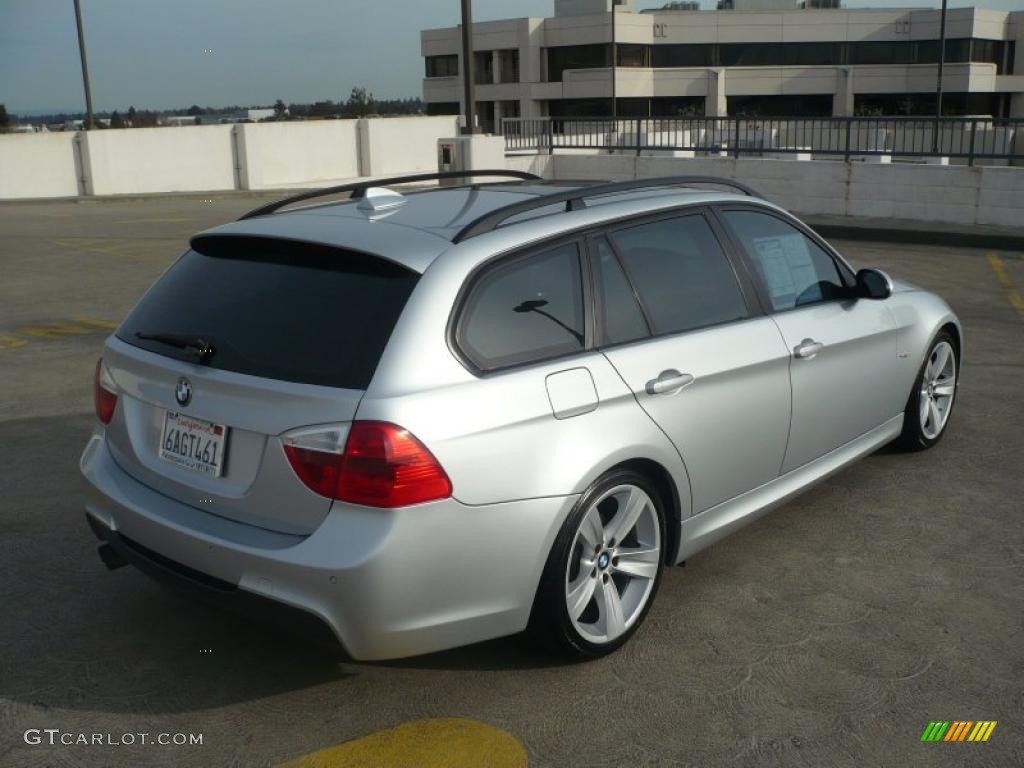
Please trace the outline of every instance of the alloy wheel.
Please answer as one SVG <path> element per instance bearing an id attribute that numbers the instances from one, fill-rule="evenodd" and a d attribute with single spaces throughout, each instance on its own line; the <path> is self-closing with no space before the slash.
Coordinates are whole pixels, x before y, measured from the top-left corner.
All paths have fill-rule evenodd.
<path id="1" fill-rule="evenodd" d="M 934 440 L 940 435 L 948 420 L 956 392 L 956 359 L 954 351 L 950 343 L 946 341 L 940 341 L 933 349 L 925 368 L 922 378 L 919 403 L 919 417 L 922 433 L 929 440 Z"/>
<path id="2" fill-rule="evenodd" d="M 644 610 L 655 583 L 661 559 L 661 534 L 658 513 L 650 496 L 637 485 L 623 484 L 608 490 L 588 507 L 575 534 L 565 576 L 565 598 L 570 620 L 581 637 L 594 644 L 610 644 L 627 632 Z"/>

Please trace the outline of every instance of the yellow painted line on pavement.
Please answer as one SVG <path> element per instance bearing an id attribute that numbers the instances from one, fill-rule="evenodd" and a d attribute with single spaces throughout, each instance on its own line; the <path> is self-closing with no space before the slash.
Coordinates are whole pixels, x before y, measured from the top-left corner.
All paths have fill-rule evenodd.
<path id="1" fill-rule="evenodd" d="M 8 332 L 0 332 L 0 351 L 20 348 L 26 346 L 32 340 L 59 340 L 71 336 L 89 335 L 108 331 L 117 327 L 117 323 L 101 319 L 85 316 L 77 316 L 72 321 L 64 320 L 36 325 L 29 325 L 17 327 Z"/>
<path id="2" fill-rule="evenodd" d="M 415 721 L 311 753 L 282 764 L 276 768 L 412 768 L 526 768 L 527 756 L 521 744 L 507 732 L 482 722 L 466 719 L 441 718 Z"/>
<path id="3" fill-rule="evenodd" d="M 146 261 L 148 257 L 123 251 L 124 245 L 116 246 L 106 246 L 96 245 L 97 242 L 103 243 L 106 239 L 94 238 L 72 238 L 68 239 L 54 239 L 49 242 L 63 248 L 80 251 L 94 253 L 109 257 L 124 258 L 140 261 Z"/>
<path id="4" fill-rule="evenodd" d="M 114 224 L 125 224 L 148 223 L 179 223 L 192 221 L 193 219 L 189 217 L 167 217 L 165 218 L 142 218 L 127 220 L 115 221 Z"/>
<path id="5" fill-rule="evenodd" d="M 993 253 L 988 253 L 988 259 L 990 264 L 995 273 L 998 280 L 1006 292 L 1010 302 L 1022 319 L 1024 319 L 1024 299 L 1012 281 L 1007 271 L 1003 262 L 997 254 Z"/>

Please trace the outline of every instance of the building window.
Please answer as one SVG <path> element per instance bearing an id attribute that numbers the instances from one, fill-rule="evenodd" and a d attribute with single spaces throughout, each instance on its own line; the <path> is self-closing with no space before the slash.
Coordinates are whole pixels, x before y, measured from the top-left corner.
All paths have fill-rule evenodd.
<path id="1" fill-rule="evenodd" d="M 617 64 L 621 67 L 634 67 L 643 68 L 651 66 L 650 46 L 639 44 L 619 44 L 617 47 Z"/>
<path id="2" fill-rule="evenodd" d="M 607 44 L 593 44 L 587 45 L 551 47 L 547 49 L 548 73 L 548 82 L 560 82 L 563 78 L 563 72 L 568 69 L 579 69 L 605 67 L 611 66 L 611 46 Z"/>
<path id="3" fill-rule="evenodd" d="M 727 111 L 729 116 L 745 118 L 803 117 L 827 117 L 832 116 L 833 96 L 829 94 L 817 95 L 745 96 L 727 96 Z"/>
<path id="4" fill-rule="evenodd" d="M 657 68 L 666 67 L 706 67 L 714 65 L 715 59 L 714 50 L 715 46 L 711 44 L 667 44 L 653 46 L 651 54 L 652 65 Z"/>
<path id="5" fill-rule="evenodd" d="M 492 84 L 494 81 L 493 56 L 491 51 L 476 51 L 474 54 L 474 80 L 477 85 Z"/>
<path id="6" fill-rule="evenodd" d="M 610 117 L 610 99 L 556 99 L 547 101 L 549 116 L 555 118 L 573 118 Z"/>
<path id="7" fill-rule="evenodd" d="M 519 101 L 513 100 L 501 101 L 501 112 L 503 118 L 517 118 L 521 116 L 521 106 Z"/>
<path id="8" fill-rule="evenodd" d="M 719 65 L 724 67 L 737 66 L 768 66 L 779 65 L 783 60 L 784 43 L 737 43 L 735 44 L 722 44 L 718 45 L 719 53 Z"/>
<path id="9" fill-rule="evenodd" d="M 459 72 L 458 59 L 458 55 L 453 54 L 449 55 L 427 56 L 425 60 L 426 62 L 426 78 L 458 76 Z"/>
<path id="10" fill-rule="evenodd" d="M 887 41 L 760 43 L 692 44 L 656 44 L 651 47 L 649 55 L 650 66 L 657 68 L 671 67 L 804 66 L 936 64 L 938 60 L 939 42 L 935 40 L 907 41 Z M 945 59 L 949 63 L 984 62 L 997 64 L 997 73 L 1011 72 L 1013 42 L 964 38 L 947 40 Z M 629 51 L 630 62 L 626 62 L 623 50 L 639 49 L 644 46 L 620 45 L 619 66 L 648 66 L 640 63 L 640 51 Z"/>
<path id="11" fill-rule="evenodd" d="M 843 63 L 843 44 L 835 42 L 809 42 L 805 43 L 790 43 L 784 44 L 782 52 L 782 63 L 786 65 L 821 66 L 830 65 L 839 65 Z"/>
<path id="12" fill-rule="evenodd" d="M 859 116 L 924 116 L 933 117 L 936 111 L 936 96 L 934 92 L 922 93 L 884 94 L 856 94 L 854 101 L 855 114 Z M 943 116 L 951 117 L 968 115 L 999 117 L 1004 115 L 1005 108 L 1000 98 L 1001 94 L 987 93 L 948 92 L 943 94 Z"/>
<path id="13" fill-rule="evenodd" d="M 440 116 L 459 115 L 461 112 L 461 106 L 459 102 L 432 102 L 426 104 L 426 114 L 432 116 Z"/>
<path id="14" fill-rule="evenodd" d="M 651 116 L 656 118 L 660 117 L 675 118 L 700 117 L 705 116 L 706 101 L 704 96 L 656 97 L 651 99 Z"/>
<path id="15" fill-rule="evenodd" d="M 520 80 L 519 67 L 519 49 L 506 49 L 499 52 L 500 60 L 500 83 L 518 83 Z"/>

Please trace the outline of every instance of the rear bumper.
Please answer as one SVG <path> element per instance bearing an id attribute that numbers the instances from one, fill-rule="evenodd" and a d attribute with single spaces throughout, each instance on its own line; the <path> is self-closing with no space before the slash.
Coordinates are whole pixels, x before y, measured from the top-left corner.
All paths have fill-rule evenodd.
<path id="1" fill-rule="evenodd" d="M 553 497 L 471 507 L 449 499 L 393 511 L 336 503 L 322 525 L 310 536 L 280 534 L 222 518 L 168 498 L 133 479 L 116 464 L 106 446 L 102 429 L 97 428 L 82 456 L 81 469 L 90 486 L 85 510 L 95 531 L 125 559 L 151 575 L 245 613 L 277 613 L 310 615 L 328 627 L 353 658 L 365 660 L 394 658 L 430 652 L 519 632 L 526 626 L 537 585 L 552 542 L 577 496 Z"/>

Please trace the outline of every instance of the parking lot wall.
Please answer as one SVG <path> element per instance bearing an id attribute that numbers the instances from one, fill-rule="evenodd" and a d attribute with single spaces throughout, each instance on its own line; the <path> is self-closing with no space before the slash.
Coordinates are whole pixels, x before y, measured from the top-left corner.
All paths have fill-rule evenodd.
<path id="1" fill-rule="evenodd" d="M 509 167 L 525 170 L 541 170 L 546 177 L 557 179 L 599 179 L 620 180 L 676 175 L 711 175 L 745 182 L 772 201 L 804 214 L 905 219 L 915 221 L 972 225 L 977 224 L 1021 227 L 1024 220 L 1024 168 L 947 166 L 920 163 L 892 164 L 817 160 L 805 161 L 752 157 L 702 158 L 640 157 L 629 155 L 564 155 L 555 153 L 541 165 L 534 154 L 507 158 Z"/>

